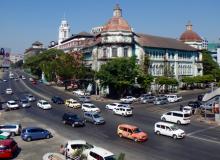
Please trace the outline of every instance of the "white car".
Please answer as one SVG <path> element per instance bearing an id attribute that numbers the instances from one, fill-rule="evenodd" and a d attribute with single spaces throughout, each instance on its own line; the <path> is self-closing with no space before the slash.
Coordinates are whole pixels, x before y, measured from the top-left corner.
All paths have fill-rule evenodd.
<path id="1" fill-rule="evenodd" d="M 172 103 L 177 102 L 182 100 L 182 96 L 176 95 L 165 95 L 167 98 L 168 102 Z"/>
<path id="2" fill-rule="evenodd" d="M 75 100 L 73 99 L 68 99 L 65 101 L 65 105 L 69 107 L 76 108 L 80 108 L 81 106 L 81 104 Z"/>
<path id="3" fill-rule="evenodd" d="M 193 111 L 192 107 L 188 106 L 184 106 L 182 109 L 182 113 L 183 112 L 187 114 L 191 114 L 190 115 L 192 114 L 192 109 Z"/>
<path id="4" fill-rule="evenodd" d="M 43 109 L 51 109 L 52 107 L 51 106 L 47 101 L 43 100 L 39 100 L 37 103 L 37 106 Z"/>
<path id="5" fill-rule="evenodd" d="M 77 149 L 81 149 L 83 150 L 83 154 L 87 156 L 89 152 L 90 149 L 94 148 L 94 146 L 88 143 L 84 140 L 69 140 L 65 145 L 65 151 L 67 158 L 71 158 L 71 155 L 75 154 L 73 153 L 77 151 Z"/>
<path id="6" fill-rule="evenodd" d="M 11 88 L 7 88 L 5 91 L 6 94 L 13 94 L 13 92 Z"/>
<path id="7" fill-rule="evenodd" d="M 99 147 L 93 147 L 95 148 L 90 149 L 88 154 L 87 156 L 87 160 L 116 160 L 116 159 L 115 155 L 111 152 L 103 148 Z"/>
<path id="8" fill-rule="evenodd" d="M 21 79 L 24 80 L 26 80 L 25 76 L 22 75 Z"/>
<path id="9" fill-rule="evenodd" d="M 100 112 L 101 110 L 93 104 L 91 103 L 83 103 L 82 106 L 82 110 L 85 112 Z"/>
<path id="10" fill-rule="evenodd" d="M 135 97 L 131 96 L 127 96 L 125 97 L 120 99 L 121 102 L 126 103 L 131 103 L 135 101 L 137 101 L 137 99 Z"/>
<path id="11" fill-rule="evenodd" d="M 77 96 L 88 96 L 89 94 L 89 93 L 82 90 L 77 90 L 73 91 L 73 94 Z"/>
<path id="12" fill-rule="evenodd" d="M 19 104 L 14 101 L 15 100 L 11 100 L 7 102 L 7 108 L 10 109 L 15 109 L 19 108 Z"/>
<path id="13" fill-rule="evenodd" d="M 124 106 L 120 103 L 110 103 L 112 104 L 107 104 L 105 107 L 106 109 L 113 110 L 113 109 L 118 107 L 122 107 Z"/>
<path id="14" fill-rule="evenodd" d="M 180 138 L 184 138 L 185 136 L 185 132 L 173 124 L 164 122 L 157 122 L 156 124 L 155 122 L 154 128 L 154 132 L 158 135 L 164 135 L 172 137 L 175 139 Z"/>
<path id="15" fill-rule="evenodd" d="M 127 107 L 117 107 L 113 109 L 113 113 L 118 115 L 125 116 L 131 116 L 132 114 L 132 109 Z"/>

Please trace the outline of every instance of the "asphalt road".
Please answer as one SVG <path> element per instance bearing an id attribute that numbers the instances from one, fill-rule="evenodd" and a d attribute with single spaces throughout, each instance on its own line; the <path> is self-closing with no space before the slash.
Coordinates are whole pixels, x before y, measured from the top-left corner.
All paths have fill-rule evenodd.
<path id="1" fill-rule="evenodd" d="M 111 112 L 104 109 L 106 102 L 93 102 L 102 110 L 101 115 L 106 119 L 106 124 L 102 125 L 95 125 L 87 123 L 85 127 L 73 128 L 71 126 L 67 126 L 61 123 L 61 118 L 64 112 L 73 112 L 82 115 L 83 112 L 79 109 L 73 109 L 66 107 L 63 105 L 57 105 L 53 104 L 53 109 L 45 111 L 37 107 L 35 102 L 30 109 L 15 110 L 25 117 L 28 117 L 45 124 L 49 126 L 58 133 L 67 139 L 83 139 L 91 143 L 109 150 L 118 155 L 121 152 L 126 154 L 126 160 L 171 160 L 208 160 L 206 159 L 215 160 L 220 160 L 220 155 L 219 151 L 220 143 L 220 127 L 207 125 L 193 120 L 191 124 L 179 127 L 185 130 L 188 135 L 184 139 L 176 140 L 168 137 L 155 135 L 153 131 L 154 123 L 160 121 L 160 115 L 169 110 L 179 109 L 179 105 L 186 102 L 188 100 L 196 99 L 197 95 L 196 91 L 188 94 L 184 94 L 184 101 L 175 104 L 171 104 L 164 106 L 157 106 L 145 104 L 134 104 L 133 117 L 122 117 L 114 115 Z M 10 87 L 14 90 L 15 94 L 13 96 L 2 94 L 2 101 L 7 101 L 13 97 L 14 99 L 18 98 L 25 93 L 31 93 L 39 99 L 46 98 L 44 99 L 49 99 L 54 95 L 58 95 L 65 99 L 74 97 L 64 92 L 59 91 L 49 86 L 42 84 L 33 85 L 28 80 L 18 80 L 20 81 L 10 80 L 5 83 L 0 84 L 1 91 L 5 91 L 5 88 Z M 149 139 L 143 143 L 136 143 L 130 140 L 118 137 L 116 133 L 117 126 L 122 123 L 128 123 L 136 125 L 148 133 Z M 20 71 L 16 71 L 20 76 Z M 7 72 L 5 77 L 8 78 Z M 10 112 L 8 112 L 9 116 Z"/>

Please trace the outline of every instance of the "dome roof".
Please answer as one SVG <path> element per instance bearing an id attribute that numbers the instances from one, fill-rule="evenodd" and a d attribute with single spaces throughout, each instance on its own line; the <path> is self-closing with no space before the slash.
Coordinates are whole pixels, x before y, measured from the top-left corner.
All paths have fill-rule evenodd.
<path id="1" fill-rule="evenodd" d="M 180 35 L 180 40 L 184 42 L 201 42 L 202 40 L 202 39 L 196 32 L 192 31 L 192 26 L 191 22 L 187 22 L 189 23 L 186 25 L 186 31 L 182 33 L 181 37 Z"/>
<path id="2" fill-rule="evenodd" d="M 190 31 L 186 31 L 183 33 L 182 34 L 180 37 L 180 40 L 184 42 L 193 42 L 196 41 L 194 42 L 202 41 L 202 39 L 196 32 Z"/>
<path id="3" fill-rule="evenodd" d="M 103 31 L 126 31 L 131 32 L 132 30 L 128 23 L 122 16 L 122 11 L 118 4 L 117 4 L 115 8 L 114 9 L 113 16 L 103 27 Z"/>
<path id="4" fill-rule="evenodd" d="M 127 31 L 131 32 L 132 31 L 130 26 L 129 25 L 126 20 L 121 17 L 112 17 L 105 26 L 104 25 L 103 31 Z"/>

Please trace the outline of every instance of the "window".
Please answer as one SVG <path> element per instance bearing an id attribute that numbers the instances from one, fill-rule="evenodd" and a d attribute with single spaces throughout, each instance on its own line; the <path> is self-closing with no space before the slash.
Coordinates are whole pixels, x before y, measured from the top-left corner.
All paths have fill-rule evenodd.
<path id="1" fill-rule="evenodd" d="M 171 115 L 171 112 L 169 112 L 165 115 Z"/>
<path id="2" fill-rule="evenodd" d="M 117 57 L 118 56 L 117 53 L 117 48 L 112 48 L 112 57 Z"/>
<path id="3" fill-rule="evenodd" d="M 103 58 L 107 58 L 107 49 L 105 47 L 103 50 Z"/>
<path id="4" fill-rule="evenodd" d="M 165 129 L 165 126 L 163 125 L 160 126 L 162 127 L 160 128 Z"/>
<path id="5" fill-rule="evenodd" d="M 123 52 L 124 50 L 124 57 L 128 57 L 128 48 L 124 48 Z"/>
<path id="6" fill-rule="evenodd" d="M 179 117 L 183 117 L 183 115 L 178 113 L 173 113 L 173 116 Z"/>

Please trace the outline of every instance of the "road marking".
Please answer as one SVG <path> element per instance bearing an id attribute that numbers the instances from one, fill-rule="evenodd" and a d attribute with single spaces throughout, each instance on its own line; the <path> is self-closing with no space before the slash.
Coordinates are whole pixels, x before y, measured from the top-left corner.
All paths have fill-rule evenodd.
<path id="1" fill-rule="evenodd" d="M 212 143 L 215 143 L 220 145 L 220 142 L 218 141 L 216 141 L 209 139 L 199 137 L 190 135 L 186 136 L 188 137 L 200 140 Z"/>
<path id="2" fill-rule="evenodd" d="M 220 125 L 216 125 L 218 126 L 213 126 L 206 128 L 195 131 L 191 132 L 186 135 L 190 136 L 198 133 L 204 132 L 204 131 L 216 128 L 220 127 Z"/>

